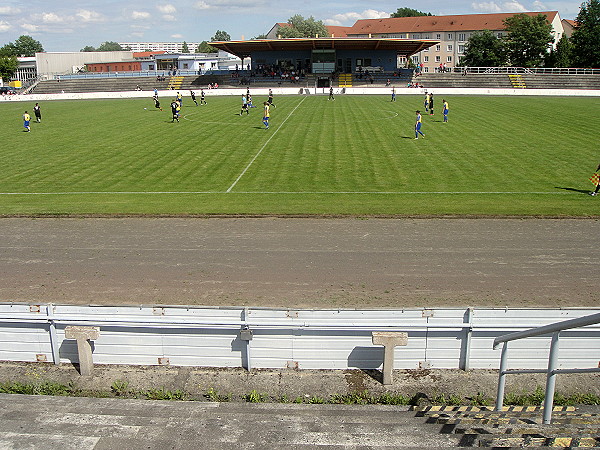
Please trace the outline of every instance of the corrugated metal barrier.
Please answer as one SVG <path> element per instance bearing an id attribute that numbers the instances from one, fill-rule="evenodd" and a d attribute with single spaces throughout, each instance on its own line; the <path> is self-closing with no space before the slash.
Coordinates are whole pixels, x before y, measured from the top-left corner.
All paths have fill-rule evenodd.
<path id="1" fill-rule="evenodd" d="M 371 335 L 372 331 L 402 331 L 408 333 L 408 346 L 396 347 L 394 365 L 396 369 L 439 368 L 451 369 L 497 368 L 501 351 L 492 349 L 494 339 L 503 334 L 597 313 L 600 309 L 499 309 L 477 308 L 455 309 L 355 310 L 293 310 L 258 308 L 156 307 L 79 306 L 50 304 L 38 305 L 2 303 L 0 307 L 0 361 L 20 361 L 77 362 L 76 340 L 65 339 L 65 328 L 68 324 L 100 327 L 100 337 L 92 343 L 94 363 L 105 364 L 150 365 L 167 364 L 178 366 L 321 369 L 377 369 L 383 364 L 383 347 L 372 345 Z M 594 367 L 600 360 L 600 326 L 593 326 L 561 333 L 560 368 Z M 543 336 L 515 342 L 511 348 L 511 368 L 546 368 L 551 336 Z"/>

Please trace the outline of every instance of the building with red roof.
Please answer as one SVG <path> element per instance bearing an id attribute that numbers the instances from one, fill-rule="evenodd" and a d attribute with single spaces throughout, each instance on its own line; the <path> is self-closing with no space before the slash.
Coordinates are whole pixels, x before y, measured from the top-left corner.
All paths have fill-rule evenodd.
<path id="1" fill-rule="evenodd" d="M 506 34 L 504 20 L 520 13 L 496 13 L 492 14 L 481 14 L 392 18 L 366 19 L 358 20 L 352 27 L 327 26 L 331 35 L 336 38 L 380 38 L 439 41 L 436 45 L 425 49 L 410 57 L 414 65 L 422 65 L 424 72 L 432 72 L 443 66 L 447 68 L 456 67 L 460 62 L 460 58 L 464 55 L 466 43 L 472 34 L 479 31 L 490 30 L 499 38 Z M 576 24 L 561 20 L 557 11 L 548 11 L 544 12 L 530 12 L 522 13 L 531 16 L 544 15 L 552 26 L 552 32 L 554 36 L 554 47 L 564 34 L 570 35 Z M 276 23 L 267 35 L 268 39 L 277 39 L 279 28 L 293 26 L 288 23 Z M 407 61 L 400 60 L 401 65 Z"/>

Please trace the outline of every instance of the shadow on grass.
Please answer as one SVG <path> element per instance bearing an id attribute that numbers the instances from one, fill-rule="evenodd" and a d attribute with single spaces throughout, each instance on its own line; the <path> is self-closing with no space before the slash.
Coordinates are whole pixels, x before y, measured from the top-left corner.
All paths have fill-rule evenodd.
<path id="1" fill-rule="evenodd" d="M 575 192 L 578 192 L 584 194 L 589 194 L 590 190 L 579 189 L 567 187 L 559 187 L 557 186 L 554 188 L 558 189 Z"/>

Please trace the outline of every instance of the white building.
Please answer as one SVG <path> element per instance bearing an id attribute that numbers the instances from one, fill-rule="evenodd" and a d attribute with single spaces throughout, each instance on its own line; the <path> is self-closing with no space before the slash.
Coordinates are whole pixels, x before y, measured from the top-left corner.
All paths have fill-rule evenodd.
<path id="1" fill-rule="evenodd" d="M 130 48 L 132 52 L 159 51 L 163 51 L 171 53 L 183 53 L 183 42 L 118 42 L 123 49 Z M 200 44 L 196 42 L 186 42 L 189 51 L 194 52 Z"/>

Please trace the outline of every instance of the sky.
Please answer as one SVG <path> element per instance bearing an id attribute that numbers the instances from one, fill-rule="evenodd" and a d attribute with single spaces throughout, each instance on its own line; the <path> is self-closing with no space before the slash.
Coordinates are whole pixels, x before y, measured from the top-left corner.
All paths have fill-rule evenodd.
<path id="1" fill-rule="evenodd" d="M 401 7 L 407 7 L 438 15 L 468 14 L 501 12 L 558 11 L 561 18 L 574 19 L 579 12 L 581 1 L 503 0 L 457 0 L 451 1 L 429 0 L 406 0 L 402 3 L 374 0 L 311 0 L 278 1 L 272 0 L 180 0 L 176 1 L 136 0 L 121 1 L 105 0 L 30 0 L 26 2 L 13 0 L 0 0 L 0 46 L 15 41 L 20 35 L 29 35 L 41 43 L 45 51 L 54 52 L 78 51 L 89 45 L 95 47 L 106 41 L 125 42 L 193 42 L 210 41 L 217 30 L 227 31 L 233 40 L 248 39 L 268 32 L 276 22 L 286 22 L 292 15 L 299 14 L 307 18 L 312 16 L 328 25 L 352 26 L 359 19 L 387 17 Z"/>

